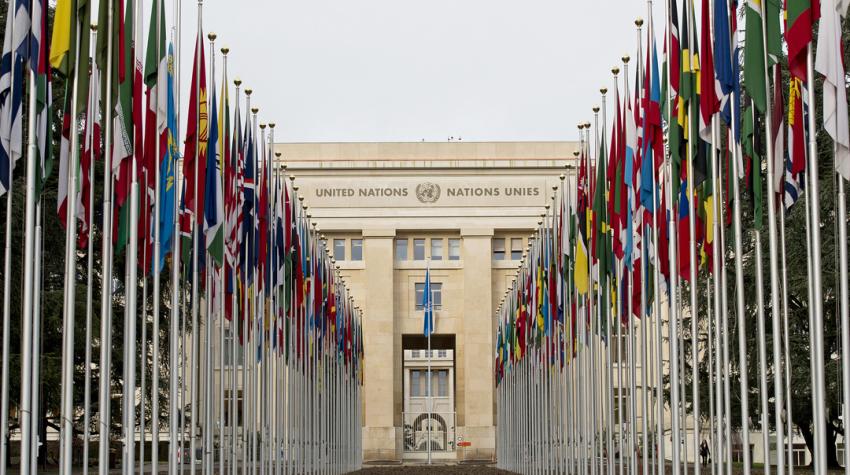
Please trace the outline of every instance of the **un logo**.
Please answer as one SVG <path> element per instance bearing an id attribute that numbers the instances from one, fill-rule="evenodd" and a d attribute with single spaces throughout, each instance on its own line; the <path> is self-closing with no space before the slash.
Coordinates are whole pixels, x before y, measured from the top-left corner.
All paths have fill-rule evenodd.
<path id="1" fill-rule="evenodd" d="M 441 191 L 440 186 L 436 184 L 428 182 L 424 182 L 417 185 L 415 190 L 418 200 L 423 203 L 435 203 L 439 199 Z"/>

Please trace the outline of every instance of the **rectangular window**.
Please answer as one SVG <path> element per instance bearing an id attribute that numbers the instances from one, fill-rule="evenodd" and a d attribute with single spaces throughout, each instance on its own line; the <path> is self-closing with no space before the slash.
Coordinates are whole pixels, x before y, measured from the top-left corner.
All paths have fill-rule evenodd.
<path id="1" fill-rule="evenodd" d="M 404 261 L 408 260 L 408 238 L 397 238 L 395 241 L 396 245 L 395 248 L 395 259 L 398 261 Z"/>
<path id="2" fill-rule="evenodd" d="M 232 421 L 237 426 L 242 426 L 242 419 L 243 393 L 240 389 L 235 392 L 235 402 L 231 399 L 234 394 L 229 390 L 225 390 L 224 413 L 225 411 L 226 430 L 229 430 Z"/>
<path id="3" fill-rule="evenodd" d="M 340 261 L 345 260 L 345 239 L 333 239 L 333 255 L 335 260 Z"/>
<path id="4" fill-rule="evenodd" d="M 443 260 L 443 238 L 431 238 L 431 260 Z"/>
<path id="5" fill-rule="evenodd" d="M 410 377 L 411 384 L 410 393 L 411 397 L 416 397 L 421 396 L 422 388 L 420 377 L 422 372 L 418 370 L 411 370 Z"/>
<path id="6" fill-rule="evenodd" d="M 521 260 L 523 252 L 523 238 L 511 238 L 511 260 Z"/>
<path id="7" fill-rule="evenodd" d="M 498 261 L 505 260 L 505 238 L 494 238 L 493 241 L 493 259 Z"/>
<path id="8" fill-rule="evenodd" d="M 434 309 L 440 309 L 442 301 L 442 283 L 431 282 L 432 301 Z M 424 310 L 423 299 L 425 284 L 423 283 L 415 283 L 415 300 L 416 310 Z"/>
<path id="9" fill-rule="evenodd" d="M 448 370 L 439 370 L 437 373 L 438 378 L 437 393 L 436 395 L 440 397 L 448 397 Z"/>
<path id="10" fill-rule="evenodd" d="M 236 347 L 235 354 L 235 362 L 232 350 L 233 336 L 233 330 L 229 327 L 225 327 L 224 332 L 224 366 L 229 367 L 235 365 L 240 367 L 243 363 L 243 349 L 242 344 L 237 341 L 235 347 Z"/>
<path id="11" fill-rule="evenodd" d="M 425 239 L 414 239 L 413 248 L 413 260 L 425 260 Z"/>
<path id="12" fill-rule="evenodd" d="M 456 238 L 448 238 L 448 259 L 453 261 L 460 260 L 460 239 Z"/>
<path id="13" fill-rule="evenodd" d="M 351 239 L 351 261 L 363 261 L 363 243 L 362 239 Z"/>

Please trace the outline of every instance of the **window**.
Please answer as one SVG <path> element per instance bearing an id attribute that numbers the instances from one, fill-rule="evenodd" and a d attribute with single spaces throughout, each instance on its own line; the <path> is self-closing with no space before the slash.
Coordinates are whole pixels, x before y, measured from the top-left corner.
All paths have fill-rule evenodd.
<path id="1" fill-rule="evenodd" d="M 435 395 L 441 397 L 448 397 L 448 370 L 437 370 L 437 391 Z"/>
<path id="2" fill-rule="evenodd" d="M 225 327 L 224 332 L 224 364 L 226 368 L 234 365 L 234 360 L 232 351 L 233 333 L 230 327 Z M 243 345 L 237 341 L 235 346 L 237 350 L 235 354 L 236 358 L 235 364 L 240 367 L 243 363 Z"/>
<path id="3" fill-rule="evenodd" d="M 363 261 L 363 244 L 362 239 L 351 239 L 351 261 Z"/>
<path id="4" fill-rule="evenodd" d="M 335 260 L 340 261 L 345 260 L 345 239 L 333 239 L 333 255 Z"/>
<path id="5" fill-rule="evenodd" d="M 511 260 L 521 260 L 523 252 L 523 238 L 511 238 Z"/>
<path id="6" fill-rule="evenodd" d="M 460 239 L 456 238 L 448 238 L 448 260 L 460 260 Z"/>
<path id="7" fill-rule="evenodd" d="M 431 282 L 432 301 L 434 309 L 441 309 L 441 296 L 442 284 L 440 283 Z M 425 285 L 424 283 L 415 283 L 415 300 L 416 310 L 424 310 L 423 303 L 423 297 Z"/>
<path id="8" fill-rule="evenodd" d="M 428 397 L 428 371 L 424 369 L 410 371 L 410 397 Z M 448 397 L 449 393 L 448 382 L 448 377 L 449 371 L 446 369 L 431 370 L 431 396 L 438 397 Z"/>
<path id="9" fill-rule="evenodd" d="M 399 238 L 394 242 L 396 242 L 395 251 L 395 259 L 400 261 L 404 261 L 408 259 L 408 239 L 404 238 Z"/>
<path id="10" fill-rule="evenodd" d="M 431 238 L 431 260 L 443 260 L 443 238 Z"/>
<path id="11" fill-rule="evenodd" d="M 425 239 L 414 239 L 413 248 L 413 260 L 425 260 Z"/>
<path id="12" fill-rule="evenodd" d="M 497 238 L 493 240 L 493 260 L 501 261 L 505 259 L 505 238 Z"/>
<path id="13" fill-rule="evenodd" d="M 411 370 L 410 377 L 410 382 L 411 386 L 410 389 L 410 396 L 416 397 L 420 396 L 424 393 L 423 388 L 424 385 L 421 379 L 423 371 L 417 370 Z"/>
<path id="14" fill-rule="evenodd" d="M 227 430 L 229 430 L 231 423 L 235 422 L 236 426 L 242 426 L 243 400 L 243 394 L 242 390 L 237 390 L 235 393 L 235 405 L 231 406 L 233 402 L 231 398 L 234 394 L 229 390 L 225 390 L 224 411 Z"/>

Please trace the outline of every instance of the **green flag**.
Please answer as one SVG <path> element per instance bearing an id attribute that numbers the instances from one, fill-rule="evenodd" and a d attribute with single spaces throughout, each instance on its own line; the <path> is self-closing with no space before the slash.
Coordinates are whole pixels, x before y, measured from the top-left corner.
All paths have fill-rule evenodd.
<path id="1" fill-rule="evenodd" d="M 767 105 L 767 92 L 765 88 L 766 71 L 765 66 L 765 36 L 767 40 L 767 67 L 776 64 L 781 54 L 781 39 L 779 25 L 779 7 L 778 0 L 748 0 L 745 15 L 744 80 L 744 87 L 753 100 L 753 104 L 759 112 L 765 113 Z M 767 27 L 766 35 L 762 27 L 762 15 L 765 15 L 764 21 Z"/>

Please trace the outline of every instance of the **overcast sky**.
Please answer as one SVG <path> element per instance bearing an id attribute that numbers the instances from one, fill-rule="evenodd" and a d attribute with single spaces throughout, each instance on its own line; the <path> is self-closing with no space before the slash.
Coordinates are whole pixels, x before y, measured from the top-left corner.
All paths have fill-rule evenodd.
<path id="1" fill-rule="evenodd" d="M 647 17 L 645 0 L 428 0 L 208 0 L 204 2 L 204 30 L 218 33 L 217 47 L 230 47 L 229 72 L 254 90 L 254 104 L 260 108 L 261 121 L 277 122 L 276 141 L 445 141 L 450 135 L 468 141 L 501 140 L 574 140 L 578 121 L 592 119 L 592 106 L 599 104 L 599 86 L 613 87 L 610 70 L 624 54 L 636 55 L 635 17 Z M 189 80 L 197 10 L 196 2 L 182 2 L 183 85 Z M 656 5 L 656 25 L 662 25 L 663 5 Z"/>

